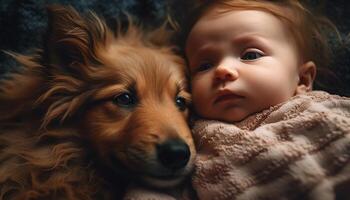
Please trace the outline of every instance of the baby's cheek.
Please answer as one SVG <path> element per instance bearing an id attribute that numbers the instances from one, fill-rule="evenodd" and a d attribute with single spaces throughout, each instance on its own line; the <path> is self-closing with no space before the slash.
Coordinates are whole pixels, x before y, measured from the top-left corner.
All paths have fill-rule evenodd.
<path id="1" fill-rule="evenodd" d="M 257 107 L 263 108 L 267 108 L 285 101 L 290 98 L 293 94 L 291 85 L 288 83 L 287 85 L 288 80 L 284 79 L 284 81 L 282 77 L 269 77 L 271 78 L 257 79 L 253 80 L 250 85 L 250 93 L 254 96 L 256 105 L 260 105 Z"/>
<path id="2" fill-rule="evenodd" d="M 210 113 L 210 104 L 209 106 L 210 100 L 209 95 L 206 88 L 202 87 L 199 85 L 194 85 L 192 88 L 192 103 L 196 113 L 200 115 L 201 116 L 206 116 L 209 111 Z"/>
<path id="3" fill-rule="evenodd" d="M 204 91 L 205 90 L 201 88 L 197 88 L 193 90 L 192 95 L 192 102 L 195 107 L 201 106 L 205 106 L 208 102 L 209 101 L 208 96 Z"/>

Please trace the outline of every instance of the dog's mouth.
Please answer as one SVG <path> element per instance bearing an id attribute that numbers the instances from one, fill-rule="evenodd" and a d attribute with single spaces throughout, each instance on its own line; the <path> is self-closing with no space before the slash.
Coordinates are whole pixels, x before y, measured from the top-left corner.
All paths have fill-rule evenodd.
<path id="1" fill-rule="evenodd" d="M 180 174 L 170 174 L 168 175 L 149 175 L 149 177 L 151 177 L 155 179 L 164 180 L 164 181 L 177 179 L 182 176 L 178 175 Z"/>
<path id="2" fill-rule="evenodd" d="M 142 182 L 150 186 L 156 187 L 159 188 L 167 188 L 175 186 L 182 182 L 186 177 L 185 175 L 180 176 L 178 175 L 167 175 L 163 176 L 142 176 L 140 180 Z"/>
<path id="3" fill-rule="evenodd" d="M 180 169 L 174 170 L 164 170 L 166 171 L 158 170 L 153 170 L 148 173 L 143 174 L 139 177 L 140 181 L 150 186 L 156 187 L 159 188 L 167 188 L 175 186 L 179 184 L 185 180 L 192 171 L 193 169 L 193 165 L 192 160 L 190 164 L 189 162 L 187 165 Z"/>
<path id="4" fill-rule="evenodd" d="M 157 145 L 155 155 L 144 155 L 142 160 L 138 163 L 132 165 L 134 169 L 131 169 L 125 165 L 122 161 L 118 159 L 117 155 L 114 153 L 110 155 L 110 159 L 112 166 L 113 170 L 120 174 L 124 176 L 128 176 L 133 179 L 142 182 L 147 185 L 159 188 L 171 187 L 176 185 L 183 181 L 192 170 L 193 168 L 193 159 L 188 145 L 181 141 L 175 140 L 171 140 L 165 142 L 160 145 Z M 150 157 L 149 159 L 145 159 L 146 157 Z"/>
<path id="5" fill-rule="evenodd" d="M 127 179 L 132 179 L 134 180 L 142 183 L 149 186 L 159 188 L 167 188 L 175 186 L 181 183 L 193 169 L 192 165 L 188 164 L 188 167 L 183 169 L 171 172 L 167 172 L 163 173 L 156 170 L 148 171 L 150 172 L 142 171 L 137 171 L 139 172 L 132 171 L 120 162 L 116 156 L 111 156 L 111 160 L 113 165 L 113 171 L 117 173 L 119 176 L 123 176 Z M 142 167 L 141 165 L 140 168 Z"/>
<path id="6" fill-rule="evenodd" d="M 182 179 L 188 175 L 192 170 L 193 169 L 193 165 L 191 164 L 187 164 L 186 167 L 176 170 L 164 170 L 166 171 L 160 170 L 155 170 L 149 171 L 149 172 L 144 174 L 142 177 L 146 177 L 150 179 L 155 179 L 165 181 L 169 181 L 177 179 Z"/>

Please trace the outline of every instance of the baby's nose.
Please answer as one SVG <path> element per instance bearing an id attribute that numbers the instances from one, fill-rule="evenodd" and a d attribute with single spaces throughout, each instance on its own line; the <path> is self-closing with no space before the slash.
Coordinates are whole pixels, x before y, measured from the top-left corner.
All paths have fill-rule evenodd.
<path id="1" fill-rule="evenodd" d="M 233 58 L 226 58 L 221 62 L 219 64 L 215 70 L 215 79 L 218 81 L 233 81 L 237 79 L 239 75 L 237 69 L 237 64 L 234 60 Z"/>

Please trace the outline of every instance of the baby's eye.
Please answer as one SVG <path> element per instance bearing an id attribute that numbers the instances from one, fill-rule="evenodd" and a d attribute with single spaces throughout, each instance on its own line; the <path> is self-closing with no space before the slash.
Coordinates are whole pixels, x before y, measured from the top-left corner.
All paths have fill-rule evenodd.
<path id="1" fill-rule="evenodd" d="M 209 62 L 206 62 L 201 64 L 197 67 L 197 71 L 199 72 L 208 70 L 214 66 L 215 65 Z"/>
<path id="2" fill-rule="evenodd" d="M 263 54 L 255 51 L 250 51 L 245 53 L 241 56 L 242 61 L 243 60 L 254 60 L 259 58 L 263 56 Z"/>

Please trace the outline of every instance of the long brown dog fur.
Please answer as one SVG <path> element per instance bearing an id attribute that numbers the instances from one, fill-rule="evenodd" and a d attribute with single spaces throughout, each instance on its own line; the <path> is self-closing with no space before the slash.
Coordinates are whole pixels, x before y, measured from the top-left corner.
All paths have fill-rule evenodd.
<path id="1" fill-rule="evenodd" d="M 195 153 L 194 147 L 187 121 L 188 109 L 181 104 L 176 104 L 178 100 L 190 102 L 190 96 L 187 90 L 185 63 L 182 58 L 176 56 L 166 42 L 165 32 L 160 29 L 146 34 L 131 24 L 126 32 L 112 31 L 92 12 L 84 18 L 70 7 L 53 6 L 48 9 L 49 13 L 49 29 L 45 47 L 32 56 L 27 56 L 10 53 L 22 66 L 21 70 L 0 82 L 0 199 L 119 199 L 124 185 L 124 181 L 135 178 L 151 184 L 153 180 L 159 181 L 151 177 L 170 175 L 177 178 L 170 186 L 176 183 L 190 172 Z M 156 159 L 156 145 L 170 138 L 179 138 L 190 147 L 191 157 L 186 167 L 179 171 L 171 173 L 159 165 Z M 115 103 L 116 96 L 126 93 L 135 96 L 136 105 L 132 107 L 124 107 Z"/>

